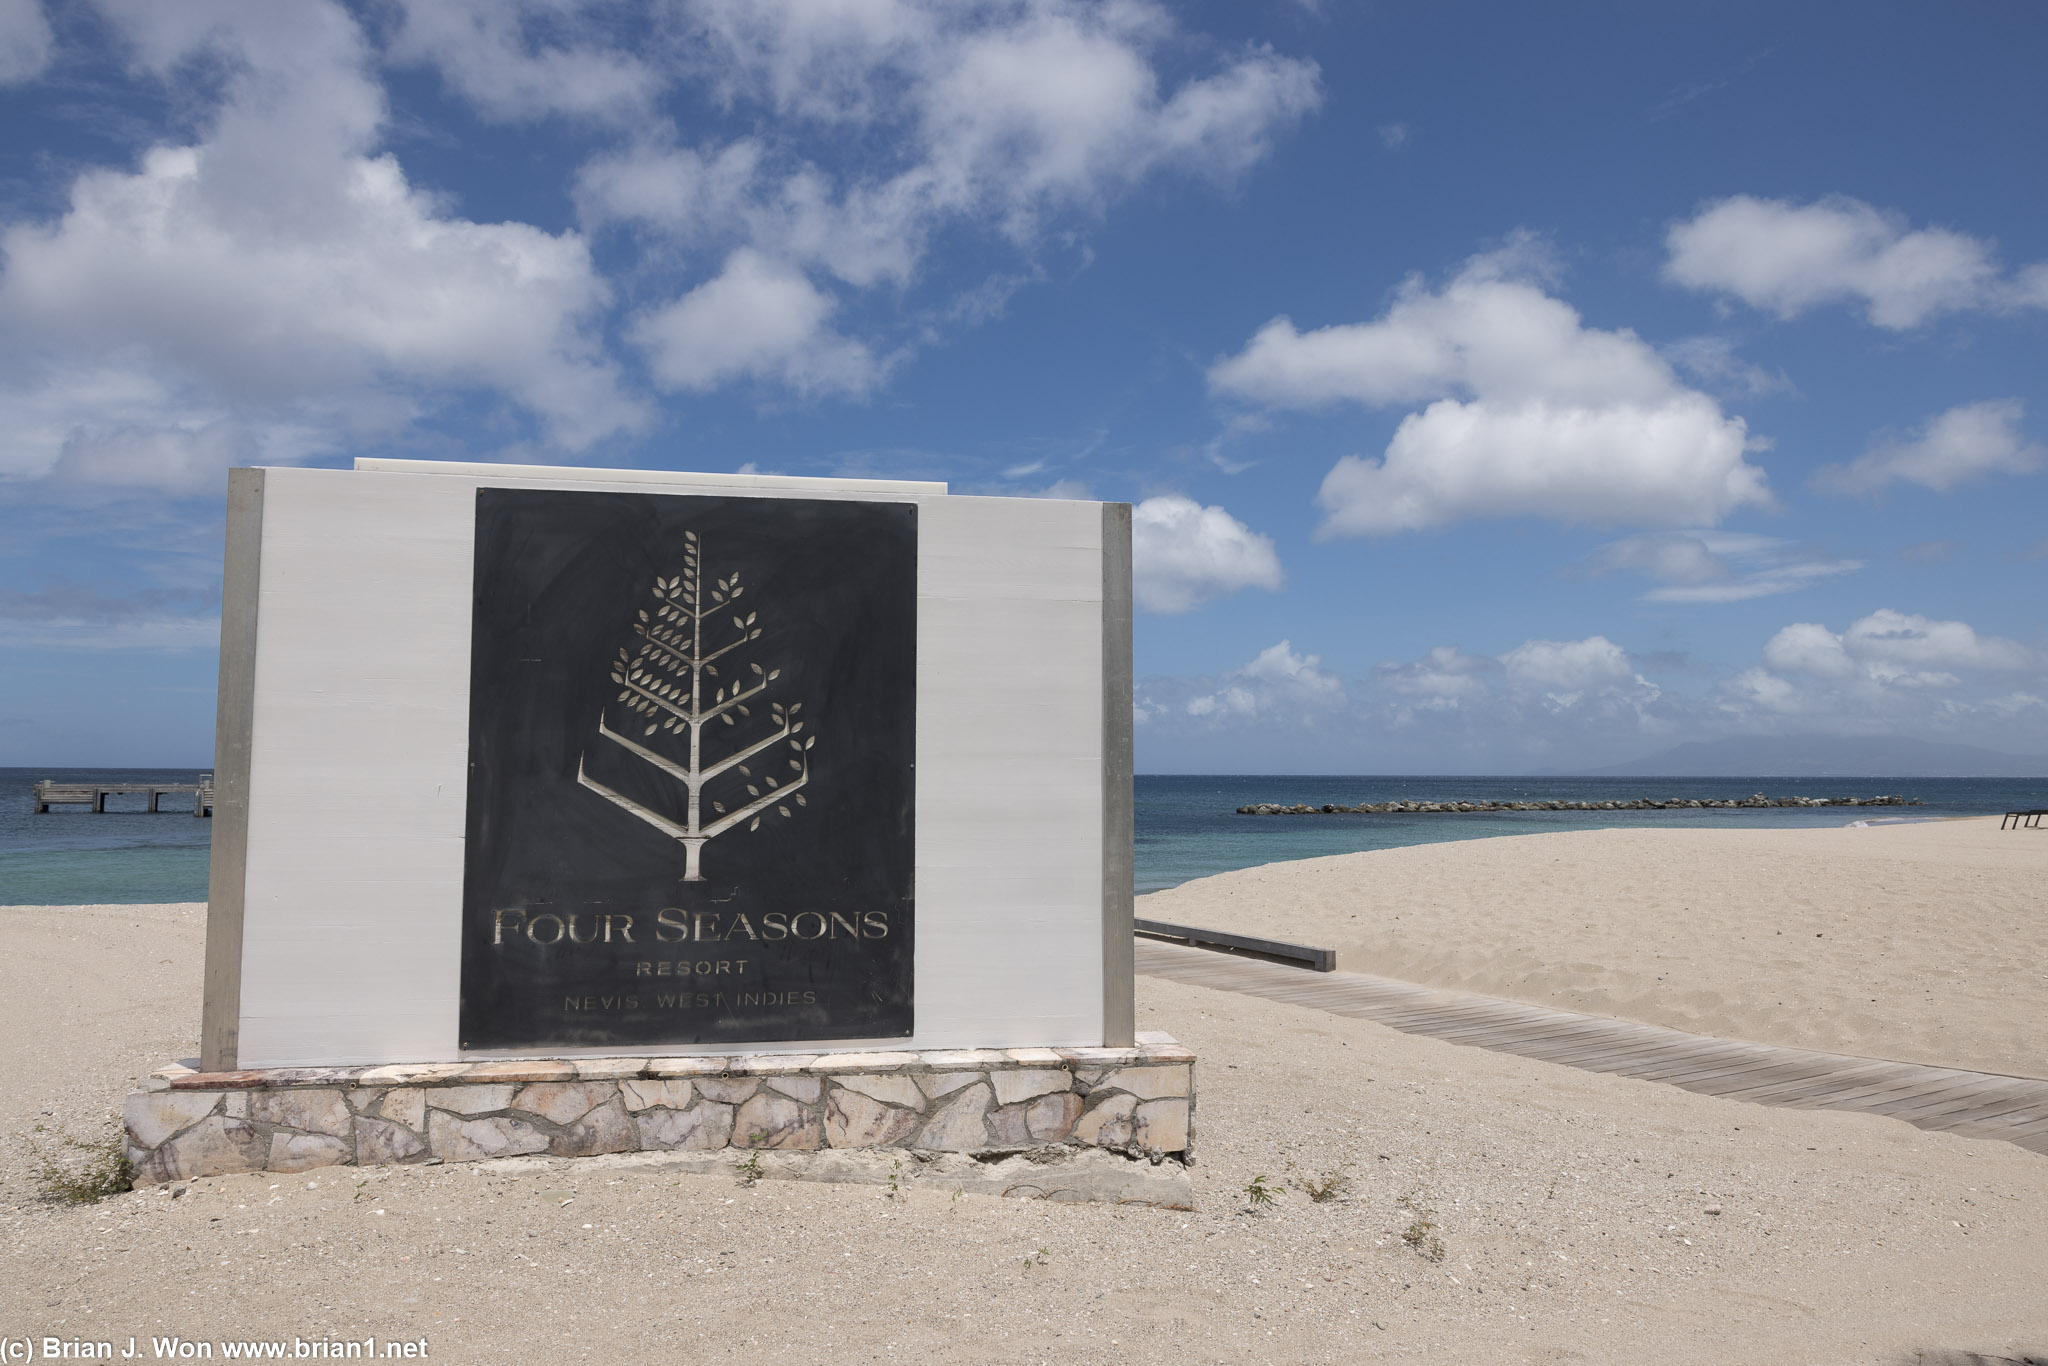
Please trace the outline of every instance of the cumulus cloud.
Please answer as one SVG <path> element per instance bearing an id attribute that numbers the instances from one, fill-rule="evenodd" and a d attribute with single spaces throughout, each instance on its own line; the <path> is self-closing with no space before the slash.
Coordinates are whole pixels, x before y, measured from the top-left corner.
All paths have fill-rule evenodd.
<path id="1" fill-rule="evenodd" d="M 1272 407 L 1317 408 L 1344 402 L 1383 407 L 1435 400 L 1404 418 L 1381 459 L 1347 455 L 1328 473 L 1317 498 L 1327 514 L 1321 535 L 1384 535 L 1472 518 L 1532 515 L 1588 524 L 1714 523 L 1740 506 L 1770 503 L 1763 472 L 1742 458 L 1750 444 L 1742 418 L 1726 416 L 1713 399 L 1680 383 L 1667 362 L 1631 331 L 1588 328 L 1574 309 L 1533 281 L 1526 248 L 1476 257 L 1440 291 L 1410 279 L 1381 319 L 1302 332 L 1284 316 L 1265 325 L 1241 352 L 1212 365 L 1208 382 L 1216 393 Z"/>
<path id="2" fill-rule="evenodd" d="M 639 143 L 596 158 L 578 180 L 577 202 L 589 226 L 627 225 L 687 254 L 748 248 L 825 291 L 905 287 L 918 279 L 935 237 L 957 229 L 1034 250 L 1052 222 L 1097 214 L 1122 192 L 1157 172 L 1176 170 L 1212 179 L 1234 176 L 1256 161 L 1320 99 L 1315 64 L 1254 48 L 1173 82 L 1163 68 L 1181 42 L 1166 7 L 1143 0 L 1103 6 L 1056 0 L 961 5 L 905 0 L 819 5 L 787 0 L 692 0 L 680 9 L 690 32 L 688 73 L 706 83 L 746 133 L 694 146 L 658 124 Z M 849 145 L 888 149 L 846 158 Z M 968 288 L 969 312 L 986 290 Z M 836 153 L 831 170 L 812 151 Z"/>
<path id="3" fill-rule="evenodd" d="M 1346 705 L 1346 693 L 1340 678 L 1322 667 L 1319 655 L 1296 653 L 1288 640 L 1281 640 L 1240 667 L 1215 678 L 1147 679 L 1139 686 L 1134 715 L 1143 725 L 1205 729 L 1257 723 L 1263 725 L 1297 725 L 1321 720 Z"/>
<path id="4" fill-rule="evenodd" d="M 1764 665 L 1779 674 L 1860 685 L 1867 696 L 1888 689 L 1948 689 L 1962 683 L 1960 672 L 2021 673 L 2041 668 L 2042 657 L 2017 641 L 1980 634 L 1966 622 L 1937 620 L 1882 608 L 1858 620 L 1839 634 L 1818 623 L 1792 623 L 1773 636 L 1764 649 Z"/>
<path id="5" fill-rule="evenodd" d="M 1768 638 L 1756 658 L 1703 685 L 1684 662 L 1636 654 L 1605 633 L 1564 640 L 1534 638 L 1487 655 L 1448 645 L 1377 665 L 1363 683 L 1348 689 L 1314 657 L 1283 643 L 1221 678 L 1147 678 L 1138 690 L 1142 745 L 1181 767 L 1213 772 L 1219 755 L 1249 771 L 1284 771 L 1275 764 L 1293 763 L 1302 771 L 1515 773 L 1554 768 L 1581 769 L 1635 757 L 1690 740 L 1790 732 L 1940 736 L 2015 751 L 2048 744 L 2048 658 L 2031 647 L 1954 622 L 1882 608 L 1837 630 L 1815 622 L 1793 623 Z M 1675 670 L 1678 683 L 1655 681 Z"/>
<path id="6" fill-rule="evenodd" d="M 1827 466 L 1816 472 L 1812 483 L 1824 491 L 1846 494 L 1870 494 L 1895 481 L 1911 482 L 1944 493 L 1963 483 L 1995 474 L 2026 474 L 2040 471 L 2048 461 L 2048 449 L 2024 440 L 2020 429 L 2025 407 L 2020 399 L 2002 399 L 1955 407 L 1930 419 L 1912 439 L 1879 441 L 1852 463 Z"/>
<path id="7" fill-rule="evenodd" d="M 1505 672 L 1500 662 L 1490 657 L 1470 654 L 1455 645 L 1435 646 L 1421 660 L 1383 663 L 1374 670 L 1373 679 L 1376 685 L 1391 692 L 1439 703 L 1457 703 L 1477 700 L 1488 695 L 1490 688 L 1487 677 Z"/>
<path id="8" fill-rule="evenodd" d="M 1220 506 L 1203 506 L 1181 495 L 1163 495 L 1144 500 L 1133 508 L 1132 545 L 1135 600 L 1147 610 L 1162 613 L 1184 613 L 1215 597 L 1249 587 L 1278 591 L 1285 579 L 1271 539 L 1250 530 Z"/>
<path id="9" fill-rule="evenodd" d="M 881 370 L 868 348 L 833 332 L 826 322 L 837 304 L 797 271 L 744 248 L 732 254 L 721 273 L 671 304 L 640 317 L 628 333 L 647 353 L 655 382 L 665 388 L 706 391 L 738 377 L 779 381 L 802 393 L 833 391 L 857 395 L 871 389 Z"/>
<path id="10" fill-rule="evenodd" d="M 1599 635 L 1576 641 L 1529 640 L 1499 656 L 1509 682 L 1520 686 L 1571 693 L 1637 678 L 1626 652 L 1605 637 Z"/>
<path id="11" fill-rule="evenodd" d="M 1785 539 L 1701 529 L 1630 536 L 1603 546 L 1577 569 L 1592 576 L 1634 572 L 1662 584 L 1644 594 L 1645 601 L 1685 603 L 1727 603 L 1786 593 L 1863 568 L 1863 561 L 1824 555 Z"/>
<path id="12" fill-rule="evenodd" d="M 1831 303 L 1859 304 L 1872 324 L 1896 331 L 1916 327 L 1941 313 L 1966 309 L 2048 305 L 2048 292 L 2039 288 L 2048 262 L 2007 277 L 1988 241 L 1943 227 L 1911 228 L 1903 216 L 1839 195 L 1808 204 L 1740 195 L 1709 203 L 1692 218 L 1672 225 L 1667 232 L 1665 277 L 1688 288 L 1733 296 L 1756 308 L 1789 319 L 1812 308 Z"/>
<path id="13" fill-rule="evenodd" d="M 621 0 L 397 0 L 398 23 L 387 50 L 392 61 L 436 66 L 451 86 L 487 116 L 501 121 L 525 121 L 556 113 L 614 119 L 644 112 L 665 82 L 652 62 L 616 43 L 637 9 Z"/>
<path id="14" fill-rule="evenodd" d="M 38 76 L 48 65 L 54 43 L 54 36 L 38 0 L 0 0 L 0 84 L 23 82 Z"/>
<path id="15" fill-rule="evenodd" d="M 42 474 L 62 464 L 72 477 L 135 480 L 173 488 L 235 441 L 267 445 L 275 432 L 400 424 L 452 392 L 492 392 L 532 413 L 557 446 L 576 449 L 640 422 L 593 328 L 609 296 L 580 237 L 514 223 L 482 224 L 453 216 L 412 185 L 394 158 L 374 151 L 385 110 L 362 35 L 347 13 L 331 5 L 305 0 L 261 6 L 112 4 L 109 10 L 143 69 L 176 84 L 204 66 L 218 77 L 219 103 L 199 142 L 149 148 L 135 170 L 92 169 L 77 176 L 61 217 L 13 226 L 0 239 L 0 339 L 12 371 L 0 408 L 32 413 L 36 425 L 12 432 L 0 468 Z M 125 396 L 126 408 L 113 413 L 84 400 L 97 388 Z"/>

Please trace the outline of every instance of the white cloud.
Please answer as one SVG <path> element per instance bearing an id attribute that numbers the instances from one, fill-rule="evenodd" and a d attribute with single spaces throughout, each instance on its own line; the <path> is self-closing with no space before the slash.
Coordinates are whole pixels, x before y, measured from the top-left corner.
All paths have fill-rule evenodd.
<path id="1" fill-rule="evenodd" d="M 1599 635 L 1576 641 L 1529 640 L 1499 656 L 1511 684 L 1541 689 L 1574 692 L 1637 678 L 1625 652 L 1606 637 Z"/>
<path id="2" fill-rule="evenodd" d="M 1184 613 L 1212 598 L 1251 586 L 1277 592 L 1285 579 L 1271 539 L 1250 530 L 1220 506 L 1203 506 L 1181 495 L 1163 495 L 1144 500 L 1132 509 L 1134 595 L 1138 604 L 1151 612 Z"/>
<path id="3" fill-rule="evenodd" d="M 1795 623 L 1780 630 L 1766 645 L 1764 652 L 1765 664 L 1778 671 L 1804 674 L 1820 677 L 1847 677 L 1856 673 L 1856 665 L 1844 647 L 1841 637 L 1817 623 Z"/>
<path id="4" fill-rule="evenodd" d="M 1742 459 L 1749 442 L 1742 419 L 1725 416 L 1710 397 L 1681 385 L 1668 364 L 1633 332 L 1586 328 L 1576 311 L 1532 282 L 1525 242 L 1476 259 L 1439 292 L 1408 280 L 1382 319 L 1301 332 L 1284 316 L 1264 326 L 1242 352 L 1212 365 L 1208 379 L 1214 391 L 1272 407 L 1316 408 L 1343 401 L 1379 406 L 1436 400 L 1402 420 L 1382 459 L 1347 455 L 1328 473 L 1317 499 L 1328 514 L 1320 535 L 1383 535 L 1478 517 L 1533 515 L 1580 523 L 1712 523 L 1742 505 L 1769 503 L 1763 472 Z"/>
<path id="5" fill-rule="evenodd" d="M 1732 340 L 1723 336 L 1702 335 L 1680 339 L 1659 348 L 1665 358 L 1700 382 L 1724 392 L 1737 392 L 1752 396 L 1796 392 L 1796 388 L 1782 370 L 1774 373 L 1739 357 Z"/>
<path id="6" fill-rule="evenodd" d="M 1478 700 L 1489 693 L 1488 676 L 1503 672 L 1500 662 L 1489 657 L 1469 654 L 1454 645 L 1433 647 L 1420 661 L 1381 663 L 1374 671 L 1374 683 L 1392 692 L 1430 700 L 1456 702 Z"/>
<path id="7" fill-rule="evenodd" d="M 635 9 L 623 0 L 396 0 L 400 22 L 389 43 L 388 56 L 396 62 L 436 65 L 450 85 L 491 119 L 520 122 L 554 113 L 620 119 L 644 112 L 664 82 L 654 65 L 636 53 L 593 39 L 632 19 Z"/>
<path id="8" fill-rule="evenodd" d="M 2038 472 L 2048 461 L 2048 449 L 2025 441 L 2019 430 L 2025 407 L 2020 399 L 2004 399 L 1959 406 L 1931 418 L 1912 440 L 1878 442 L 1852 463 L 1824 467 L 1814 475 L 1814 486 L 1839 494 L 1873 493 L 1894 480 L 1916 483 L 1942 493 L 1963 483 L 1993 474 L 2024 474 Z"/>
<path id="9" fill-rule="evenodd" d="M 1241 667 L 1216 678 L 1176 679 L 1148 679 L 1138 690 L 1136 715 L 1146 722 L 1195 723 L 1203 729 L 1252 723 L 1294 725 L 1312 722 L 1344 707 L 1347 698 L 1339 677 L 1321 667 L 1320 656 L 1296 654 L 1289 641 L 1281 640 Z"/>
<path id="10" fill-rule="evenodd" d="M 1777 718 L 1798 717 L 1838 732 L 1872 728 L 1893 733 L 1946 733 L 2000 749 L 2042 743 L 2042 739 L 2024 740 L 2011 730 L 2015 721 L 2038 726 L 2045 718 L 2028 691 L 2010 684 L 2029 680 L 2037 687 L 2048 671 L 2043 654 L 2011 639 L 1980 633 L 1967 623 L 1881 609 L 1855 621 L 1839 633 L 1818 622 L 1793 623 L 1780 630 L 1764 646 L 1762 663 L 1725 680 L 1718 689 L 1721 708 L 1739 727 L 1753 731 Z"/>
<path id="11" fill-rule="evenodd" d="M 1390 151 L 1397 151 L 1407 144 L 1412 135 L 1408 124 L 1397 122 L 1377 127 L 1376 131 L 1384 147 Z"/>
<path id="12" fill-rule="evenodd" d="M 1630 536 L 1601 547 L 1581 568 L 1591 575 L 1632 571 L 1664 584 L 1644 594 L 1645 601 L 1687 603 L 1722 603 L 1747 600 L 1793 591 L 1823 579 L 1850 573 L 1863 567 L 1863 561 L 1826 556 L 1779 538 L 1704 529 Z"/>
<path id="13" fill-rule="evenodd" d="M 2036 274 L 2048 267 L 2032 266 L 2020 278 L 2004 278 L 1990 242 L 1942 227 L 1911 229 L 1904 218 L 1848 197 L 1834 196 L 1807 205 L 1740 195 L 1714 202 L 1668 230 L 1666 277 L 1695 290 L 1730 294 L 1755 307 L 1788 319 L 1817 306 L 1840 302 L 1861 303 L 1871 323 L 1893 330 L 1912 328 L 1941 313 L 1972 308 L 2044 305 Z"/>
<path id="14" fill-rule="evenodd" d="M 1359 716 L 1379 748 L 1391 748 L 1398 756 L 1376 761 L 1408 766 L 1385 771 L 1439 772 L 1450 771 L 1515 772 L 1562 763 L 1578 767 L 1658 741 L 1666 743 L 1689 706 L 1642 676 L 1627 652 L 1605 635 L 1574 640 L 1529 639 L 1494 656 L 1473 654 L 1454 646 L 1437 646 L 1415 661 L 1389 661 L 1376 666 Z"/>
<path id="15" fill-rule="evenodd" d="M 92 169 L 77 176 L 61 218 L 11 227 L 0 240 L 0 341 L 11 373 L 0 407 L 37 416 L 0 448 L 0 469 L 36 475 L 67 461 L 70 475 L 131 478 L 172 488 L 213 458 L 198 447 L 227 439 L 226 419 L 261 445 L 266 431 L 390 429 L 449 393 L 490 390 L 534 414 L 557 446 L 576 449 L 641 421 L 639 408 L 623 396 L 592 326 L 609 297 L 581 238 L 514 223 L 482 224 L 451 216 L 411 185 L 394 158 L 372 154 L 385 109 L 355 23 L 335 6 L 305 0 L 266 6 L 118 4 L 110 10 L 143 65 L 165 80 L 183 80 L 203 57 L 222 78 L 212 124 L 196 144 L 152 147 L 134 171 Z M 64 400 L 97 389 L 125 394 L 124 412 Z M 168 467 L 149 477 L 152 449 Z"/>
<path id="16" fill-rule="evenodd" d="M 48 65 L 54 44 L 54 35 L 43 13 L 40 0 L 0 0 L 0 85 L 27 81 L 39 75 Z"/>
<path id="17" fill-rule="evenodd" d="M 1858 620 L 1838 635 L 1818 623 L 1795 623 L 1780 630 L 1765 646 L 1763 662 L 1776 671 L 1828 680 L 1852 680 L 1882 688 L 1948 688 L 1961 682 L 1956 671 L 2009 673 L 2040 669 L 2042 657 L 2015 640 L 1978 634 L 1967 622 L 1938 620 L 1882 608 Z"/>
<path id="18" fill-rule="evenodd" d="M 853 0 L 823 5 L 787 0 L 693 0 L 682 8 L 694 40 L 686 73 L 706 80 L 734 118 L 755 131 L 716 145 L 684 146 L 666 126 L 654 125 L 639 144 L 596 157 L 578 179 L 577 201 L 586 225 L 628 224 L 691 261 L 744 249 L 811 280 L 814 291 L 900 289 L 917 282 L 936 235 L 954 230 L 1004 237 L 1023 251 L 1034 251 L 1055 219 L 1099 213 L 1118 195 L 1158 171 L 1177 170 L 1212 179 L 1240 174 L 1320 99 L 1315 65 L 1254 48 L 1173 85 L 1161 68 L 1182 43 L 1166 7 L 1140 0 L 1098 6 L 1061 0 L 959 5 L 913 0 Z M 971 323 L 1020 282 L 1000 275 L 961 295 Z M 846 157 L 848 142 L 874 150 Z"/>
<path id="19" fill-rule="evenodd" d="M 882 369 L 866 347 L 837 334 L 827 324 L 836 302 L 795 270 L 742 247 L 728 259 L 721 274 L 672 303 L 640 317 L 629 330 L 629 338 L 646 351 L 655 382 L 666 389 L 708 390 L 738 378 L 779 381 L 802 393 L 829 392 L 864 395 L 878 379 Z"/>

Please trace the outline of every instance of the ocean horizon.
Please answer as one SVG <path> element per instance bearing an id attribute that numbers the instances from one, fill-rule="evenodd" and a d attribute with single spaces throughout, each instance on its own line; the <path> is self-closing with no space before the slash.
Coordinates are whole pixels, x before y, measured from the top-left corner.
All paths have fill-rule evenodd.
<path id="1" fill-rule="evenodd" d="M 1933 818 L 1994 814 L 2010 809 L 2048 807 L 2048 779 L 1876 777 L 1570 777 L 1515 775 L 1139 775 L 1134 782 L 1134 885 L 1140 895 L 1222 872 L 1269 863 L 1445 841 L 1596 828 L 1774 828 L 1843 826 L 1859 820 Z M 106 815 L 69 807 L 36 816 L 32 789 L 35 781 L 195 782 L 207 769 L 0 769 L 0 905 L 204 902 L 212 821 L 192 817 L 188 808 L 148 815 L 143 797 L 111 798 Z M 1392 801 L 1740 799 L 1759 793 L 1772 797 L 1902 797 L 1919 805 L 1871 809 L 1850 807 L 1260 816 L 1236 814 L 1236 807 L 1255 803 L 1352 805 Z"/>

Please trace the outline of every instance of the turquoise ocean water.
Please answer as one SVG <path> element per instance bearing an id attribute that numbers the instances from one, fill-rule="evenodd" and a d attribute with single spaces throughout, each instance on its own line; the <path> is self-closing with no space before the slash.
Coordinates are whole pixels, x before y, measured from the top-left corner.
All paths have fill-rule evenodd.
<path id="1" fill-rule="evenodd" d="M 1189 879 L 1264 863 L 1438 841 L 1589 828 L 1734 828 L 1840 826 L 1855 820 L 1977 815 L 2048 806 L 2048 779 L 1571 778 L 1378 776 L 1138 776 L 1135 791 L 1135 881 L 1138 892 L 1167 888 Z M 0 905 L 202 901 L 205 897 L 211 822 L 181 811 L 148 816 L 142 798 L 115 799 L 108 815 L 91 815 L 76 807 L 34 816 L 31 790 L 36 780 L 196 781 L 197 771 L 0 769 Z M 1609 812 L 1530 812 L 1415 815 L 1239 816 L 1233 808 L 1254 802 L 1355 804 L 1396 800 L 1605 800 L 1746 797 L 1758 791 L 1770 796 L 1867 796 L 1893 794 L 1921 799 L 1921 807 Z"/>

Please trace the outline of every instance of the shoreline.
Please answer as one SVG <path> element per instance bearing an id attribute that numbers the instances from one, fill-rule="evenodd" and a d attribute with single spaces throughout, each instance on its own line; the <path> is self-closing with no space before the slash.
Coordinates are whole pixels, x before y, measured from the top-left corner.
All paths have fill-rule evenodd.
<path id="1" fill-rule="evenodd" d="M 1996 816 L 1798 829 L 1592 829 L 1443 842 L 1277 863 L 1214 875 L 1139 897 L 1139 916 L 1335 948 L 1339 969 L 1726 1038 L 2042 1079 L 2048 1077 L 2048 1020 L 2023 1006 L 2048 984 L 2048 920 L 2037 909 L 2048 876 L 2048 835 L 1999 830 Z"/>

